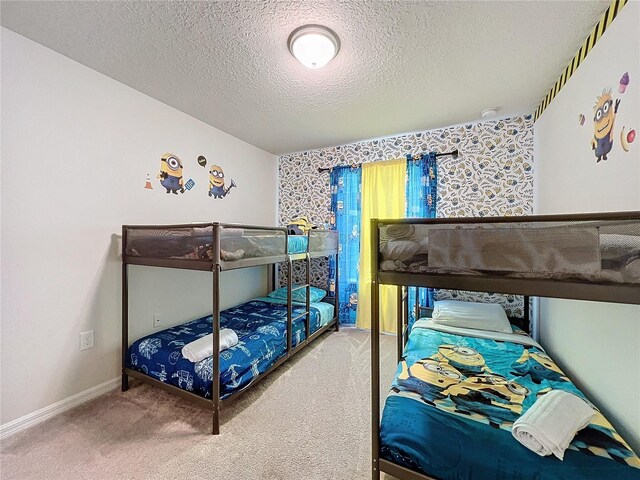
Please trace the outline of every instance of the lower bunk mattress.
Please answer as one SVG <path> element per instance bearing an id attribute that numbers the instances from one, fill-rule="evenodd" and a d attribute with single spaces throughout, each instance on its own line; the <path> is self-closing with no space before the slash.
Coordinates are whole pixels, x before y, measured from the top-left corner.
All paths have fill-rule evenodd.
<path id="1" fill-rule="evenodd" d="M 380 435 L 380 454 L 382 458 L 434 478 L 444 480 L 479 479 L 487 480 L 498 479 L 573 480 L 584 479 L 640 479 L 640 460 L 601 413 L 597 413 L 589 425 L 575 436 L 562 461 L 552 456 L 542 457 L 524 447 L 512 436 L 511 429 L 514 421 L 531 407 L 537 398 L 553 389 L 565 390 L 586 399 L 584 395 L 533 340 L 521 331 L 505 334 L 492 332 L 474 333 L 467 330 L 433 325 L 432 321 L 419 320 L 412 329 L 405 352 L 384 407 Z"/>
<path id="2" fill-rule="evenodd" d="M 234 330 L 239 338 L 238 344 L 220 352 L 220 377 L 221 399 L 245 388 L 259 375 L 267 370 L 287 351 L 287 309 L 286 302 L 265 297 L 252 300 L 221 312 L 220 327 Z M 212 316 L 206 316 L 144 337 L 136 341 L 129 347 L 126 358 L 126 367 L 139 371 L 161 382 L 173 385 L 206 398 L 210 398 L 213 376 L 213 356 L 195 363 L 183 358 L 181 351 L 183 346 L 199 338 L 212 333 Z M 334 316 L 334 307 L 326 302 L 310 303 L 310 333 L 330 323 Z M 305 339 L 305 315 L 293 322 L 292 331 L 292 343 L 294 347 Z M 294 304 L 292 318 L 303 315 L 307 309 L 304 305 Z"/>

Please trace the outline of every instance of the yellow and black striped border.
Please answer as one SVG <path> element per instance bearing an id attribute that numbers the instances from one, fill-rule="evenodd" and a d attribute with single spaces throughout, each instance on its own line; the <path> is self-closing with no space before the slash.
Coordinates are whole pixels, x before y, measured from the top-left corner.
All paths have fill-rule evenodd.
<path id="1" fill-rule="evenodd" d="M 584 42 L 580 49 L 573 58 L 573 59 L 537 108 L 534 113 L 534 122 L 536 121 L 555 97 L 582 62 L 613 21 L 622 8 L 627 4 L 628 0 L 613 0 L 611 4 L 604 13 L 598 23 Z"/>

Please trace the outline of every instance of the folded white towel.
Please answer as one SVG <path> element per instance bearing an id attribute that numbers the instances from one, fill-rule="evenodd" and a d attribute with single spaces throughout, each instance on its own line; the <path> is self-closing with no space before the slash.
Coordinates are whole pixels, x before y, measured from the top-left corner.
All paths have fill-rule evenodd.
<path id="1" fill-rule="evenodd" d="M 540 456 L 554 455 L 562 461 L 565 452 L 576 433 L 588 425 L 596 412 L 589 404 L 576 395 L 560 390 L 553 390 L 538 399 L 519 419 L 514 422 L 512 429 L 512 434 L 520 443 Z"/>
<path id="2" fill-rule="evenodd" d="M 198 362 L 213 355 L 213 334 L 209 334 L 189 343 L 182 348 L 182 353 L 183 357 L 192 362 Z M 222 329 L 220 332 L 220 351 L 230 348 L 238 344 L 239 339 L 235 331 L 228 329 Z"/>

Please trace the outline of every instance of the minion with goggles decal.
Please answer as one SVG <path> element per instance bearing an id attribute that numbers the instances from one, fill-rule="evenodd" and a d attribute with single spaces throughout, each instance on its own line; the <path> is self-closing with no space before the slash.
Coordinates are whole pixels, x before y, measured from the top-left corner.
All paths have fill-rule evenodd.
<path id="1" fill-rule="evenodd" d="M 236 186 L 235 182 L 232 179 L 230 185 L 227 189 L 225 186 L 224 173 L 221 167 L 217 165 L 212 165 L 210 169 L 209 184 L 209 197 L 218 198 L 224 198 L 228 194 L 231 189 Z"/>
<path id="2" fill-rule="evenodd" d="M 183 183 L 183 166 L 180 160 L 174 155 L 166 152 L 161 158 L 160 171 L 158 177 L 162 186 L 166 189 L 166 193 L 172 193 L 177 195 L 178 191 L 183 194 L 185 190 Z"/>
<path id="3" fill-rule="evenodd" d="M 607 155 L 612 149 L 614 136 L 613 131 L 615 119 L 621 99 L 617 99 L 614 104 L 611 94 L 611 90 L 604 90 L 602 94 L 598 97 L 594 106 L 594 136 L 591 142 L 591 146 L 594 151 L 598 163 L 602 160 L 607 160 Z"/>

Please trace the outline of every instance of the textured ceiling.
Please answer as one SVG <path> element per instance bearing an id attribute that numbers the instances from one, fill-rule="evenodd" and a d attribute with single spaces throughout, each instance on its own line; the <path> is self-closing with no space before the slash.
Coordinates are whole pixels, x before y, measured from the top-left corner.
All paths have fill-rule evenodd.
<path id="1" fill-rule="evenodd" d="M 2 25 L 243 140 L 276 154 L 341 144 L 363 139 L 478 120 L 481 109 L 501 105 L 501 115 L 530 113 L 562 71 L 610 1 L 478 1 L 474 2 L 344 1 L 288 1 L 266 0 L 214 2 L 2 1 Z M 286 41 L 293 28 L 308 23 L 323 23 L 337 32 L 343 45 L 338 56 L 323 70 L 307 70 L 288 53 Z"/>

